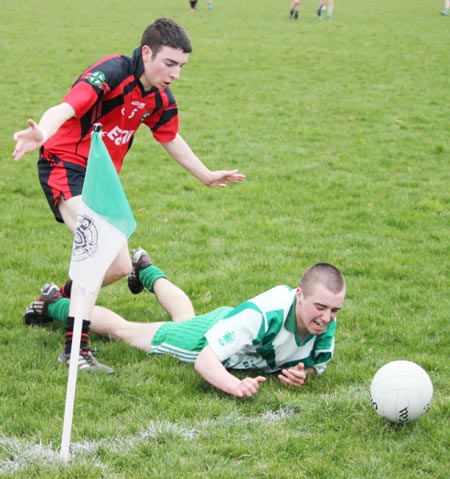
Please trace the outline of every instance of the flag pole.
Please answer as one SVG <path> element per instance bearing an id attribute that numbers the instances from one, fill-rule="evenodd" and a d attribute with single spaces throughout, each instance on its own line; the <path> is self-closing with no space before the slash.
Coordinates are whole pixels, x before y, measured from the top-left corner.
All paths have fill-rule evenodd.
<path id="1" fill-rule="evenodd" d="M 82 313 L 84 309 L 85 295 L 85 290 L 81 287 L 77 285 L 77 292 L 73 334 L 67 386 L 64 418 L 60 456 L 67 463 L 69 459 L 69 453 L 73 416 L 78 369 L 79 352 L 81 341 L 82 321 L 83 323 Z"/>

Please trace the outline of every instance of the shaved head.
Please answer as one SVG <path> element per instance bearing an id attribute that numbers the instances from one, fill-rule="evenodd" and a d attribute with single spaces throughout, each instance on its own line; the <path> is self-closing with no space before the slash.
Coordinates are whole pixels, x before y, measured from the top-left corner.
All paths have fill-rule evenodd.
<path id="1" fill-rule="evenodd" d="M 329 291 L 335 294 L 337 294 L 345 290 L 346 285 L 342 273 L 337 268 L 330 264 L 326 263 L 318 263 L 308 268 L 302 276 L 299 286 L 302 290 L 304 296 L 307 298 L 317 284 L 321 284 Z"/>

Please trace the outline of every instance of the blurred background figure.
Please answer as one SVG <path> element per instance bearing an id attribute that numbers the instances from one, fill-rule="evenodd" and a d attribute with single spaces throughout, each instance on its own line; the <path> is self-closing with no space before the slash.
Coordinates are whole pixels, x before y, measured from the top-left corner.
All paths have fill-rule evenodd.
<path id="1" fill-rule="evenodd" d="M 190 9 L 193 13 L 194 12 L 197 10 L 197 6 L 198 0 L 191 0 L 189 1 L 191 9 L 190 7 Z M 213 4 L 212 0 L 208 0 L 207 2 L 207 6 L 208 10 L 212 10 L 213 8 Z"/>
<path id="2" fill-rule="evenodd" d="M 293 0 L 290 11 L 290 15 L 289 18 L 297 20 L 299 16 L 299 12 L 300 8 L 301 0 Z"/>
<path id="3" fill-rule="evenodd" d="M 334 0 L 320 0 L 319 2 L 319 6 L 317 11 L 317 15 L 319 19 L 322 19 L 323 17 L 324 12 L 327 11 L 327 15 L 326 16 L 327 20 L 331 20 L 332 18 L 334 7 Z"/>

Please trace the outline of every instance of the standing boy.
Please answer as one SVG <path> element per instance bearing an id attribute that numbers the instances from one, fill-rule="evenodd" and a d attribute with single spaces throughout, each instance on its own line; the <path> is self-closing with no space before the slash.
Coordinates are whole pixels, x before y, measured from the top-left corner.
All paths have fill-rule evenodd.
<path id="1" fill-rule="evenodd" d="M 60 104 L 53 106 L 45 112 L 38 123 L 28 119 L 29 128 L 15 133 L 16 146 L 12 157 L 17 161 L 25 154 L 39 148 L 38 170 L 40 182 L 56 220 L 65 223 L 71 232 L 75 231 L 89 151 L 91 134 L 94 123 L 101 123 L 103 127 L 103 139 L 116 169 L 119 174 L 125 156 L 131 146 L 136 131 L 143 123 L 150 129 L 154 137 L 174 160 L 205 185 L 214 187 L 242 181 L 245 177 L 236 170 L 210 171 L 193 152 L 178 132 L 179 121 L 177 105 L 169 86 L 178 79 L 192 49 L 190 40 L 183 28 L 171 19 L 160 18 L 148 26 L 143 33 L 140 46 L 133 53 L 132 57 L 115 54 L 101 59 L 82 73 Z M 79 361 L 84 368 L 97 367 L 98 363 L 87 346 L 90 315 L 99 291 L 90 294 L 82 315 L 84 319 L 82 342 Z M 132 268 L 126 243 L 104 276 L 103 286 L 130 274 Z M 70 358 L 75 301 L 72 301 L 67 329 L 65 349 L 58 359 L 68 365 Z M 61 291 L 73 299 L 76 295 L 76 288 L 71 292 L 70 282 Z M 105 367 L 105 372 L 113 372 Z"/>

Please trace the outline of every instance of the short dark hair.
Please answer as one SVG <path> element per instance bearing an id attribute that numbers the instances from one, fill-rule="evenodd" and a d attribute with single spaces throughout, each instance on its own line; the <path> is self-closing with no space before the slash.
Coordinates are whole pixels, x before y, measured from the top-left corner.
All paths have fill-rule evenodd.
<path id="1" fill-rule="evenodd" d="M 150 47 L 155 56 L 158 52 L 164 46 L 183 51 L 183 53 L 192 53 L 192 48 L 190 40 L 184 29 L 173 20 L 168 18 L 159 18 L 149 25 L 148 25 L 143 34 L 141 40 L 141 48 L 145 45 Z"/>
<path id="2" fill-rule="evenodd" d="M 335 294 L 342 292 L 346 287 L 344 278 L 341 272 L 333 265 L 326 263 L 318 263 L 308 268 L 303 274 L 299 285 L 303 292 L 304 296 L 308 296 L 312 291 L 315 285 L 322 284 L 326 289 Z"/>

